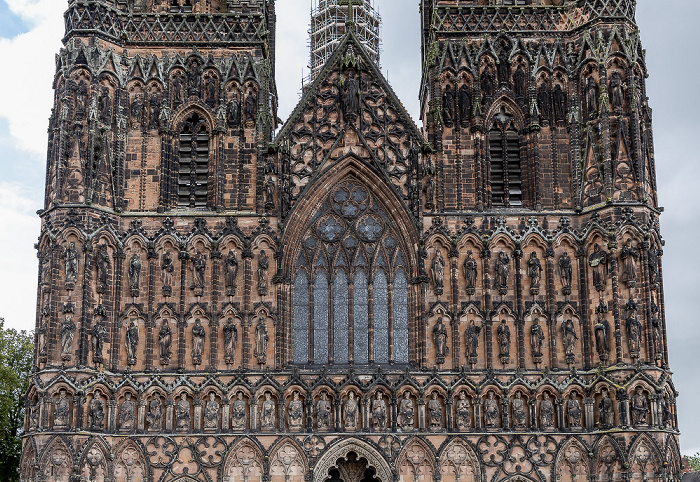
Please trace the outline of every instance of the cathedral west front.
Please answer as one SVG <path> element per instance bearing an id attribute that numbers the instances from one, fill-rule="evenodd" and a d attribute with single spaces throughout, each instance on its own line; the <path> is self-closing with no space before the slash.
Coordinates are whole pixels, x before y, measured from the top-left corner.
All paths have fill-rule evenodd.
<path id="1" fill-rule="evenodd" d="M 421 119 L 412 119 L 380 71 L 369 0 L 321 0 L 313 26 L 335 18 L 343 28 L 333 39 L 312 28 L 324 46 L 312 51 L 313 77 L 287 121 L 278 120 L 275 62 L 276 27 L 275 0 L 69 0 L 65 15 L 66 33 L 56 63 L 41 234 L 39 238 L 35 369 L 28 394 L 20 480 L 50 482 L 505 482 L 680 481 L 680 456 L 675 391 L 669 364 L 651 107 L 646 92 L 647 70 L 633 0 L 422 0 L 413 14 L 421 16 Z"/>

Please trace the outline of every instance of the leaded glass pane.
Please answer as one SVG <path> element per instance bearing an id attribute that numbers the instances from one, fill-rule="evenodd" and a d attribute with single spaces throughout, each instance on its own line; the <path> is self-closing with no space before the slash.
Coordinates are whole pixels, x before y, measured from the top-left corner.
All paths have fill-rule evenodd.
<path id="1" fill-rule="evenodd" d="M 334 362 L 337 364 L 347 364 L 349 361 L 348 348 L 349 320 L 348 305 L 348 287 L 347 276 L 343 270 L 339 270 L 336 274 L 334 284 Z"/>
<path id="2" fill-rule="evenodd" d="M 309 312 L 309 304 L 308 281 L 305 271 L 300 270 L 297 275 L 295 280 L 294 289 L 294 360 L 295 364 L 308 364 L 308 334 Z"/>
<path id="3" fill-rule="evenodd" d="M 369 332 L 368 319 L 369 315 L 368 310 L 368 287 L 367 278 L 363 270 L 358 270 L 355 276 L 354 295 L 354 360 L 356 364 L 365 365 L 369 363 L 369 356 L 368 358 L 369 346 L 368 340 Z"/>
<path id="4" fill-rule="evenodd" d="M 314 364 L 328 364 L 328 344 L 329 288 L 327 276 L 324 271 L 319 271 L 316 276 L 314 287 Z"/>
<path id="5" fill-rule="evenodd" d="M 395 275 L 393 307 L 394 315 L 394 339 L 395 363 L 406 364 L 409 362 L 409 341 L 408 318 L 408 292 L 407 279 L 403 270 L 399 269 Z"/>
<path id="6" fill-rule="evenodd" d="M 389 362 L 389 324 L 388 301 L 388 285 L 386 276 L 383 270 L 377 270 L 374 280 L 374 344 L 375 356 L 374 358 L 376 363 L 385 364 Z"/>

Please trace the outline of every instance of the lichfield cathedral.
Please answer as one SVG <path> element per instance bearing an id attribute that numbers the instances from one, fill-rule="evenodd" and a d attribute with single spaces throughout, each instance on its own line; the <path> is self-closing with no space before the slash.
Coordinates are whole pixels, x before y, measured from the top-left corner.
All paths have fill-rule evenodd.
<path id="1" fill-rule="evenodd" d="M 276 14 L 274 0 L 69 0 L 63 46 L 56 59 L 54 107 L 49 121 L 45 201 L 39 240 L 35 370 L 28 393 L 21 472 L 23 482 L 429 482 L 506 482 L 679 481 L 680 473 L 676 396 L 669 366 L 651 107 L 646 92 L 647 70 L 633 0 L 425 0 L 407 3 L 407 15 L 421 15 L 421 120 L 409 117 L 358 32 L 368 0 L 328 0 L 343 16 L 343 32 L 285 123 L 278 119 L 276 81 L 293 82 L 275 70 Z"/>

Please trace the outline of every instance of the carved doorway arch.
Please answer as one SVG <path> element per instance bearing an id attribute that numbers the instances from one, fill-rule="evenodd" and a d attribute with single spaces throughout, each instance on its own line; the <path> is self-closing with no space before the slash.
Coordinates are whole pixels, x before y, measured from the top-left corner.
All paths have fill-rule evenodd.
<path id="1" fill-rule="evenodd" d="M 350 438 L 342 441 L 329 448 L 326 452 L 319 460 L 314 469 L 314 482 L 325 482 L 331 480 L 331 471 L 348 473 L 347 467 L 341 467 L 345 463 L 352 464 L 356 461 L 366 461 L 366 469 L 374 472 L 372 480 L 380 482 L 392 482 L 394 479 L 390 466 L 384 457 L 373 447 L 367 443 L 355 438 Z M 357 472 L 356 479 L 350 480 L 339 479 L 345 482 L 361 482 L 365 480 L 366 470 L 362 470 L 361 472 Z"/>

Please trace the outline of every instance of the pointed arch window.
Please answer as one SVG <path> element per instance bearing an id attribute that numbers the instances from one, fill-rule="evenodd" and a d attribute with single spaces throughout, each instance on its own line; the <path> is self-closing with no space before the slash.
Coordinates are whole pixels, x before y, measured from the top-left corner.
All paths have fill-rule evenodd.
<path id="1" fill-rule="evenodd" d="M 209 143 L 210 137 L 207 123 L 202 117 L 195 113 L 186 120 L 179 136 L 178 187 L 178 207 L 201 208 L 208 207 L 209 150 Z"/>
<path id="2" fill-rule="evenodd" d="M 305 270 L 299 270 L 296 276 L 294 286 L 294 345 L 294 357 L 295 363 L 304 363 L 308 362 L 308 344 L 309 322 L 309 291 L 308 280 Z"/>
<path id="3" fill-rule="evenodd" d="M 489 134 L 489 155 L 491 198 L 491 207 L 519 207 L 523 205 L 523 190 L 520 141 L 520 135 L 511 116 L 502 107 L 500 112 L 494 119 Z"/>

